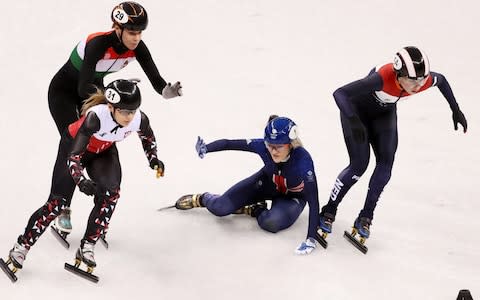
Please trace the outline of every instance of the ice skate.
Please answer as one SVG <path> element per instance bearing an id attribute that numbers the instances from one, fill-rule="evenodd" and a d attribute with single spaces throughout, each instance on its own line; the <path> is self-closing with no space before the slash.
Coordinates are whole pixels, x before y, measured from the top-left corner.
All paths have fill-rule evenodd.
<path id="1" fill-rule="evenodd" d="M 96 265 L 94 254 L 94 250 L 95 244 L 87 241 L 83 241 L 81 245 L 77 250 L 75 257 L 75 262 L 73 266 L 65 262 L 65 269 L 85 278 L 94 282 L 98 282 L 99 278 L 95 275 L 92 274 Z M 86 271 L 80 268 L 81 263 L 84 263 L 87 267 Z"/>
<path id="2" fill-rule="evenodd" d="M 351 234 L 346 231 L 344 233 L 344 237 L 358 249 L 365 254 L 367 253 L 368 249 L 365 245 L 366 239 L 370 238 L 369 237 L 370 231 L 371 219 L 364 217 L 360 217 L 355 220 L 352 229 Z M 359 236 L 359 238 L 356 237 L 357 233 Z"/>
<path id="3" fill-rule="evenodd" d="M 328 235 L 332 232 L 332 225 L 335 219 L 334 215 L 330 213 L 322 213 L 319 218 L 319 228 L 321 231 L 321 233 L 317 232 L 317 240 L 325 249 L 328 247 L 328 243 L 326 239 Z"/>
<path id="4" fill-rule="evenodd" d="M 177 209 L 184 210 L 188 210 L 194 208 L 203 207 L 203 205 L 201 205 L 201 202 L 202 194 L 188 194 L 190 195 L 185 195 L 181 197 L 176 201 L 175 206 Z"/>
<path id="5" fill-rule="evenodd" d="M 267 205 L 265 201 L 262 201 L 257 203 L 245 206 L 235 211 L 234 214 L 244 214 L 253 217 L 257 217 L 263 210 L 267 209 Z"/>
<path id="6" fill-rule="evenodd" d="M 72 231 L 71 218 L 70 219 L 71 213 L 71 209 L 69 208 L 65 208 L 61 213 L 55 220 L 53 225 L 51 226 L 52 230 L 52 232 L 60 243 L 67 249 L 68 249 L 70 245 L 67 239 L 68 234 Z"/>
<path id="7" fill-rule="evenodd" d="M 23 263 L 29 250 L 23 246 L 16 242 L 13 247 L 9 252 L 9 256 L 6 262 L 2 259 L 0 259 L 0 266 L 5 273 L 11 280 L 12 282 L 16 282 L 17 278 L 15 274 L 18 270 L 23 268 Z"/>
<path id="8" fill-rule="evenodd" d="M 370 232 L 371 219 L 363 217 L 359 218 L 358 218 L 355 220 L 352 232 L 353 235 L 353 231 L 356 231 L 360 236 L 360 237 L 364 239 L 364 241 L 369 238 Z"/>
<path id="9" fill-rule="evenodd" d="M 54 223 L 55 226 L 59 231 L 67 234 L 71 233 L 72 229 L 71 218 L 71 209 L 69 208 L 65 208 L 55 220 Z"/>

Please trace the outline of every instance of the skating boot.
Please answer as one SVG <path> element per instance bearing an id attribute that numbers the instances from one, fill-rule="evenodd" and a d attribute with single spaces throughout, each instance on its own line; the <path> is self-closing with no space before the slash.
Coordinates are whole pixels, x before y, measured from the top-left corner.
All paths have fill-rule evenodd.
<path id="1" fill-rule="evenodd" d="M 12 248 L 9 253 L 9 257 L 6 262 L 2 259 L 0 259 L 0 266 L 5 273 L 13 282 L 17 281 L 17 278 L 15 274 L 18 270 L 23 268 L 23 263 L 29 250 L 25 247 L 17 242 L 16 242 Z"/>
<path id="2" fill-rule="evenodd" d="M 176 201 L 175 206 L 177 209 L 184 210 L 188 210 L 193 208 L 204 207 L 201 203 L 202 194 L 188 194 L 190 195 L 185 195 L 180 198 Z"/>
<path id="3" fill-rule="evenodd" d="M 244 214 L 253 217 L 257 217 L 263 210 L 267 209 L 267 203 L 264 201 L 262 201 L 257 203 L 245 206 L 235 211 L 234 214 Z"/>
<path id="4" fill-rule="evenodd" d="M 69 208 L 65 208 L 55 220 L 54 222 L 55 226 L 59 231 L 67 234 L 71 233 L 72 229 L 71 220 L 71 209 Z"/>
<path id="5" fill-rule="evenodd" d="M 66 269 L 91 281 L 98 282 L 99 278 L 92 274 L 96 264 L 94 256 L 94 250 L 95 244 L 84 240 L 81 245 L 77 250 L 75 257 L 75 262 L 74 266 L 73 266 L 65 262 L 65 269 Z M 79 268 L 82 262 L 87 266 L 87 270 L 85 271 Z"/>
<path id="6" fill-rule="evenodd" d="M 77 249 L 76 256 L 76 264 L 77 262 L 79 267 L 81 261 L 82 262 L 85 263 L 93 272 L 93 268 L 96 267 L 96 263 L 94 257 L 94 250 L 95 244 L 87 241 L 83 241 L 81 246 Z"/>
<path id="7" fill-rule="evenodd" d="M 352 233 L 344 232 L 344 237 L 358 249 L 365 254 L 367 253 L 368 249 L 365 245 L 366 239 L 370 238 L 369 237 L 370 231 L 371 219 L 364 217 L 360 217 L 355 220 L 352 229 Z M 356 238 L 357 233 L 359 236 L 359 238 Z"/>
<path id="8" fill-rule="evenodd" d="M 71 209 L 69 208 L 65 208 L 55 220 L 52 229 L 54 234 L 55 232 L 55 236 L 64 247 L 68 249 L 70 245 L 68 241 L 67 240 L 67 235 L 71 233 L 72 229 L 71 220 Z"/>
<path id="9" fill-rule="evenodd" d="M 335 215 L 334 215 L 330 213 L 321 213 L 319 219 L 319 228 L 322 232 L 323 233 L 318 233 L 317 238 L 318 242 L 322 245 L 322 247 L 326 248 L 328 247 L 328 243 L 326 240 L 327 236 L 332 232 L 332 225 L 335 219 Z"/>
<path id="10" fill-rule="evenodd" d="M 364 217 L 360 217 L 362 218 L 357 218 L 354 223 L 354 228 L 353 228 L 360 236 L 362 240 L 363 237 L 364 241 L 369 238 L 370 232 L 371 219 Z"/>

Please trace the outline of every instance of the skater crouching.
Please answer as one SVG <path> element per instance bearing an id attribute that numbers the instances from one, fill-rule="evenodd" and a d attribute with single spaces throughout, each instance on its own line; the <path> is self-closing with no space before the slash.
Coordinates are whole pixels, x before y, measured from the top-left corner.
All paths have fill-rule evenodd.
<path id="1" fill-rule="evenodd" d="M 76 255 L 77 259 L 91 268 L 95 267 L 94 250 L 95 243 L 106 231 L 120 195 L 121 169 L 116 143 L 121 141 L 133 132 L 137 132 L 140 138 L 147 158 L 151 168 L 157 170 L 157 177 L 163 175 L 164 165 L 157 157 L 157 148 L 154 134 L 149 124 L 148 117 L 138 109 L 141 102 L 140 91 L 135 81 L 123 80 L 116 80 L 108 85 L 104 94 L 100 89 L 86 101 L 82 108 L 82 117 L 68 127 L 62 135 L 54 168 L 50 195 L 46 203 L 32 214 L 22 235 L 20 235 L 9 254 L 8 264 L 12 263 L 14 272 L 21 268 L 28 252 L 49 225 L 60 213 L 71 199 L 76 186 L 86 195 L 93 196 L 95 205 L 90 214 L 86 230 Z M 84 169 L 88 172 L 90 179 L 85 176 Z"/>
<path id="2" fill-rule="evenodd" d="M 220 217 L 232 214 L 246 214 L 256 218 L 259 226 L 264 230 L 275 233 L 291 226 L 297 219 L 308 202 L 309 208 L 309 223 L 305 241 L 301 243 L 295 251 L 298 254 L 307 254 L 316 248 L 316 240 L 318 224 L 319 205 L 318 200 L 318 190 L 313 160 L 298 138 L 296 124 L 288 118 L 275 116 L 270 116 L 263 139 L 219 140 L 206 144 L 199 136 L 196 147 L 199 157 L 202 158 L 208 153 L 227 150 L 235 150 L 252 152 L 258 154 L 263 161 L 264 165 L 259 171 L 234 185 L 222 195 L 218 195 L 209 193 L 184 195 L 174 204 L 177 209 L 185 210 L 198 207 L 205 207 L 213 214 Z M 272 200 L 271 208 L 267 209 L 266 200 Z"/>
<path id="3" fill-rule="evenodd" d="M 369 162 L 371 145 L 376 158 L 376 165 L 370 180 L 365 202 L 363 208 L 354 222 L 352 235 L 359 234 L 361 245 L 370 235 L 370 229 L 375 209 L 381 193 L 390 179 L 398 142 L 397 123 L 397 102 L 424 91 L 436 85 L 451 107 L 454 129 L 458 130 L 458 124 L 463 125 L 463 131 L 467 132 L 467 121 L 456 100 L 447 79 L 440 73 L 431 72 L 428 59 L 424 52 L 416 47 L 411 46 L 401 49 L 395 56 L 393 62 L 383 65 L 372 70 L 367 77 L 348 84 L 336 90 L 333 95 L 340 110 L 340 117 L 345 141 L 350 159 L 350 164 L 338 175 L 327 204 L 321 208 L 320 227 L 325 234 L 331 233 L 338 206 L 350 188 L 356 183 L 366 170 Z M 366 253 L 366 248 L 360 249 Z"/>

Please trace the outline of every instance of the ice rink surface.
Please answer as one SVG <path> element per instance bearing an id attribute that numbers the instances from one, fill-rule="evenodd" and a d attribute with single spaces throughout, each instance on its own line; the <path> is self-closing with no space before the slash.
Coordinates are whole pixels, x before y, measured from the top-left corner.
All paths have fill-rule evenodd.
<path id="1" fill-rule="evenodd" d="M 123 172 L 122 193 L 109 230 L 110 249 L 96 246 L 98 285 L 72 275 L 63 269 L 64 262 L 72 262 L 94 201 L 77 191 L 73 200 L 71 247 L 67 252 L 47 231 L 29 253 L 16 285 L 0 274 L 1 299 L 23 300 L 38 297 L 77 299 L 301 299 L 456 299 L 459 289 L 470 289 L 474 298 L 480 297 L 480 222 L 477 184 L 480 177 L 480 112 L 475 77 L 479 68 L 478 11 L 476 1 L 386 1 L 372 0 L 356 1 L 190 0 L 164 1 L 142 0 L 151 20 L 143 36 L 164 79 L 183 82 L 184 97 L 164 101 L 153 89 L 137 62 L 106 79 L 141 77 L 142 109 L 149 116 L 159 144 L 159 156 L 166 164 L 166 176 L 158 180 L 148 166 L 138 139 L 133 137 L 118 145 Z M 306 236 L 308 209 L 290 229 L 273 235 L 260 229 L 254 219 L 242 216 L 214 217 L 204 210 L 156 212 L 157 208 L 174 203 L 180 195 L 207 191 L 219 193 L 262 167 L 262 161 L 255 154 L 236 152 L 213 153 L 200 160 L 193 149 L 198 134 L 208 142 L 221 138 L 260 138 L 269 113 L 289 116 L 298 124 L 303 143 L 314 159 L 319 187 L 320 206 L 325 204 L 336 176 L 349 163 L 332 92 L 340 86 L 364 76 L 376 65 L 389 62 L 397 50 L 408 45 L 417 45 L 429 55 L 432 70 L 445 74 L 470 125 L 467 134 L 453 130 L 451 111 L 437 87 L 398 104 L 399 144 L 392 177 L 377 207 L 367 255 L 363 255 L 344 240 L 342 231 L 349 228 L 362 206 L 375 159 L 357 185 L 352 188 L 339 209 L 328 251 L 318 247 L 310 256 L 296 256 L 292 251 Z M 2 15 L 0 65 L 2 113 L 0 158 L 1 164 L 0 254 L 4 259 L 17 236 L 22 233 L 30 214 L 47 200 L 59 137 L 48 109 L 47 92 L 50 80 L 67 59 L 76 43 L 90 33 L 110 30 L 110 13 L 115 1 L 21 1 L 12 1 Z"/>

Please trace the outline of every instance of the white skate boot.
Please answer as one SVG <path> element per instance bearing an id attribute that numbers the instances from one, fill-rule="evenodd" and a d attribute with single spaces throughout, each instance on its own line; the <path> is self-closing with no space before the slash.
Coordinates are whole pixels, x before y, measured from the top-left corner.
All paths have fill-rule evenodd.
<path id="1" fill-rule="evenodd" d="M 92 272 L 94 267 L 96 267 L 96 264 L 94 256 L 94 250 L 95 244 L 91 243 L 87 241 L 84 241 L 83 244 L 78 249 L 76 253 L 76 259 L 80 261 L 78 263 L 82 262 L 86 264 L 88 268 L 92 268 Z"/>
<path id="2" fill-rule="evenodd" d="M 13 247 L 10 251 L 9 254 L 9 258 L 11 261 L 14 267 L 18 269 L 22 269 L 24 260 L 26 259 L 26 256 L 29 250 L 24 247 L 17 242 L 16 242 Z"/>

